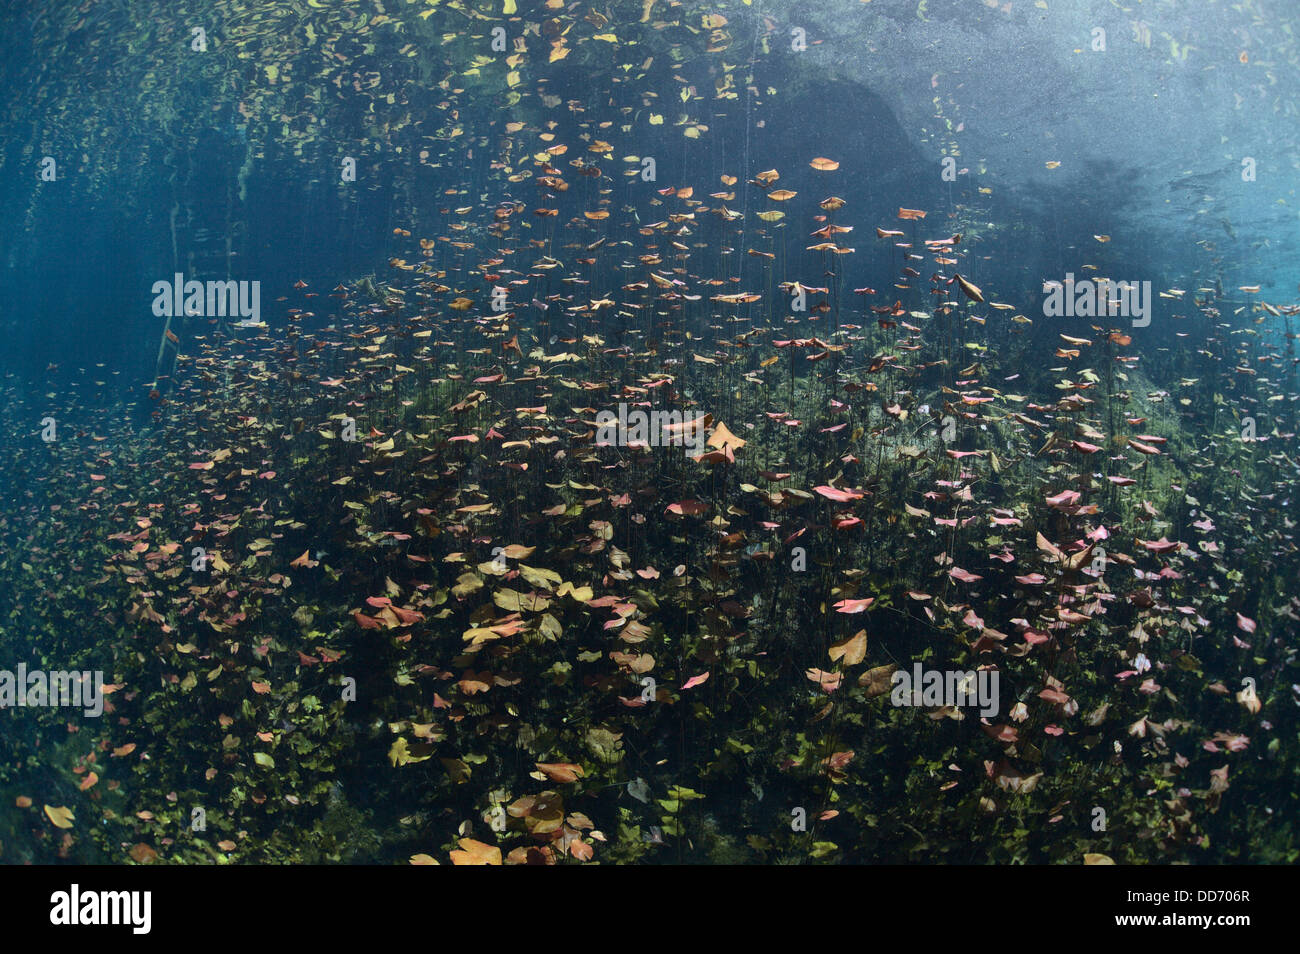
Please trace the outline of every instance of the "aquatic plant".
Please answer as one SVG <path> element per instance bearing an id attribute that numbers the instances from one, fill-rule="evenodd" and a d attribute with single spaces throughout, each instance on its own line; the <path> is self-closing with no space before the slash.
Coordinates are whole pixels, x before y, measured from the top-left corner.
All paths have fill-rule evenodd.
<path id="1" fill-rule="evenodd" d="M 194 74 L 227 159 L 218 208 L 200 212 L 202 162 L 178 158 L 201 132 L 167 72 L 143 70 L 157 103 L 130 129 L 177 140 L 161 269 L 229 279 L 251 247 L 247 225 L 287 162 L 333 168 L 340 138 L 353 137 L 365 195 L 339 183 L 340 230 L 382 252 L 378 269 L 267 277 L 264 321 L 226 313 L 158 315 L 139 357 L 143 409 L 50 369 L 37 390 L 10 385 L 0 416 L 16 444 L 0 462 L 0 645 L 14 665 L 105 674 L 103 718 L 46 706 L 15 708 L 0 741 L 0 859 L 152 863 L 314 862 L 452 864 L 1295 861 L 1297 551 L 1289 508 L 1297 482 L 1294 305 L 1276 288 L 1157 282 L 1158 323 L 1107 312 L 1060 323 L 1046 312 L 1042 282 L 1061 266 L 1158 274 L 1146 233 L 1086 207 L 1049 243 L 1029 226 L 1059 220 L 995 206 L 988 184 L 949 190 L 878 175 L 863 131 L 820 128 L 750 146 L 817 71 L 769 87 L 781 31 L 748 5 L 487 6 L 454 2 L 399 9 L 216 5 L 227 32 Z M 101 56 L 135 42 L 71 7 L 38 24 Z M 965 113 L 946 85 L 923 137 L 956 163 Z M 602 413 L 653 421 L 645 433 L 601 441 Z M 519 29 L 499 58 L 470 45 L 504 24 Z M 569 104 L 557 91 L 595 74 L 618 79 Z M 93 183 L 110 172 L 99 149 L 80 168 Z M 77 142 L 78 117 L 47 135 Z M 98 120 L 122 107 L 95 93 Z M 383 219 L 361 213 L 381 192 Z M 68 96 L 54 83 L 36 105 Z M 200 220 L 223 234 L 199 241 Z"/>

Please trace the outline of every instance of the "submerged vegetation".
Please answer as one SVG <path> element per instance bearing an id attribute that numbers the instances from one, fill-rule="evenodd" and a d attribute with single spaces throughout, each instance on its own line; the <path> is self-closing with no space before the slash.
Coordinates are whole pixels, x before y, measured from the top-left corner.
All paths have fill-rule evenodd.
<path id="1" fill-rule="evenodd" d="M 1146 280 L 1158 262 L 1140 230 L 1094 232 L 1095 218 L 1050 225 L 1069 239 L 1030 251 L 1034 221 L 993 221 L 978 184 L 962 198 L 903 180 L 888 198 L 860 199 L 866 158 L 820 127 L 771 156 L 748 151 L 773 76 L 777 25 L 745 3 L 636 5 L 505 4 L 349 4 L 314 21 L 304 5 L 224 5 L 228 42 L 259 69 L 208 106 L 247 119 L 228 134 L 227 211 L 278 187 L 257 162 L 345 149 L 382 168 L 398 145 L 422 167 L 391 182 L 389 216 L 353 227 L 386 244 L 385 267 L 309 281 L 284 272 L 261 278 L 261 316 L 217 311 L 201 295 L 157 317 L 140 363 L 147 399 L 115 399 L 103 368 L 6 382 L 2 427 L 17 438 L 0 463 L 0 668 L 104 672 L 104 715 L 36 705 L 0 712 L 0 861 L 130 863 L 865 863 L 1295 862 L 1300 853 L 1294 780 L 1300 770 L 1300 554 L 1296 547 L 1297 307 L 1280 284 L 1223 283 L 1224 258 L 1199 260 L 1146 294 L 1149 324 L 1113 313 L 1053 318 L 1042 303 L 1064 274 Z M 138 295 L 162 276 L 247 279 L 234 252 L 253 243 L 233 226 L 219 269 L 185 246 L 176 199 L 161 263 Z M 297 78 L 298 55 L 253 58 L 271 43 L 304 43 L 317 66 Z M 620 80 L 579 105 L 581 76 L 603 64 Z M 955 101 L 938 100 L 947 156 L 959 157 Z M 321 139 L 337 102 L 353 108 L 345 144 Z M 640 414 L 654 426 L 603 440 L 602 422 Z M 499 24 L 513 39 L 500 58 L 479 52 Z M 946 684 L 910 684 L 917 671 L 944 673 Z"/>
<path id="2" fill-rule="evenodd" d="M 24 731 L 5 734 L 7 785 L 96 820 L 57 845 L 68 856 L 116 858 L 141 843 L 173 860 L 367 860 L 442 852 L 461 836 L 521 859 L 1073 861 L 1090 852 L 1122 860 L 1258 858 L 1263 846 L 1290 860 L 1289 828 L 1248 843 L 1225 798 L 1288 818 L 1295 747 L 1295 544 L 1286 504 L 1295 463 L 1273 438 L 1243 444 L 1235 416 L 1222 410 L 1219 434 L 1189 394 L 1193 377 L 1226 376 L 1212 350 L 1185 362 L 1182 390 L 1157 390 L 1134 369 L 1100 376 L 1078 362 L 1011 382 L 1049 403 L 1008 391 L 1002 368 L 954 367 L 906 318 L 775 347 L 760 305 L 711 304 L 750 330 L 700 349 L 680 317 L 652 350 L 604 340 L 585 301 L 572 313 L 592 331 L 545 347 L 518 318 L 450 309 L 431 255 L 378 305 L 348 304 L 336 332 L 198 333 L 153 424 L 136 432 L 70 408 L 52 414 L 83 429 L 5 463 L 6 473 L 44 469 L 6 525 L 7 627 L 20 627 L 32 667 L 103 669 L 115 686 L 103 720 L 69 724 L 59 711 L 13 711 Z M 894 707 L 889 674 L 916 661 L 940 670 L 998 669 L 1003 703 L 992 720 L 953 706 Z M 622 402 L 677 409 L 711 437 L 695 460 L 681 447 L 596 447 L 596 410 Z M 1101 327 L 1079 347 L 1128 368 L 1128 335 Z M 968 309 L 948 299 L 919 323 L 969 320 Z M 31 851 L 55 852 L 57 838 L 33 815 Z M 654 308 L 656 285 L 623 293 Z M 187 830 L 195 806 L 206 812 L 206 832 Z M 793 810 L 807 813 L 807 832 L 790 830 Z"/>

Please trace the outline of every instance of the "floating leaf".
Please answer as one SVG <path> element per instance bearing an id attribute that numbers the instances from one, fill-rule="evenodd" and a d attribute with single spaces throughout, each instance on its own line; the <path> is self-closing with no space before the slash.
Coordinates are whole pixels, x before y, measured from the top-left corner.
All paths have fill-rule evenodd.
<path id="1" fill-rule="evenodd" d="M 44 811 L 49 820 L 57 827 L 65 829 L 73 827 L 74 816 L 73 811 L 65 807 L 52 807 L 48 805 L 43 805 Z"/>
<path id="2" fill-rule="evenodd" d="M 866 695 L 870 698 L 889 693 L 892 687 L 892 674 L 899 668 L 892 664 L 888 664 L 865 671 L 858 679 L 858 684 L 866 689 Z"/>
<path id="3" fill-rule="evenodd" d="M 461 838 L 459 840 L 460 850 L 451 850 L 450 855 L 453 865 L 502 865 L 502 854 L 500 849 L 471 838 Z"/>
<path id="4" fill-rule="evenodd" d="M 863 612 L 871 606 L 875 601 L 874 597 L 857 599 L 848 599 L 842 600 L 834 604 L 835 611 L 846 614 L 854 614 Z"/>
<path id="5" fill-rule="evenodd" d="M 572 763 L 544 763 L 538 762 L 535 767 L 552 781 L 559 783 L 570 783 L 585 775 L 582 766 Z"/>
<path id="6" fill-rule="evenodd" d="M 129 855 L 133 861 L 139 864 L 147 864 L 151 863 L 158 857 L 158 853 L 149 845 L 142 843 L 138 843 L 130 849 Z"/>
<path id="7" fill-rule="evenodd" d="M 828 652 L 832 661 L 843 659 L 843 665 L 855 665 L 861 663 L 865 658 L 867 650 L 867 635 L 865 630 L 861 630 L 847 639 L 832 645 Z"/>
<path id="8" fill-rule="evenodd" d="M 811 681 L 817 683 L 822 690 L 828 693 L 833 692 L 840 687 L 843 678 L 841 674 L 823 671 L 817 668 L 811 668 L 806 671 L 806 677 Z"/>

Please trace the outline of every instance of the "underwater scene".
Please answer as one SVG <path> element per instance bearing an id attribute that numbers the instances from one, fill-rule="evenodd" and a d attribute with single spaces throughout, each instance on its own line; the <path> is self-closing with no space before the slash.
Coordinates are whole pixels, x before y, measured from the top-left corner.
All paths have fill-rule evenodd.
<path id="1" fill-rule="evenodd" d="M 1286 0 L 8 0 L 1 11 L 0 302 L 0 863 L 8 865 L 428 865 L 1289 864 L 1300 858 L 1300 354 L 1300 6 Z"/>

